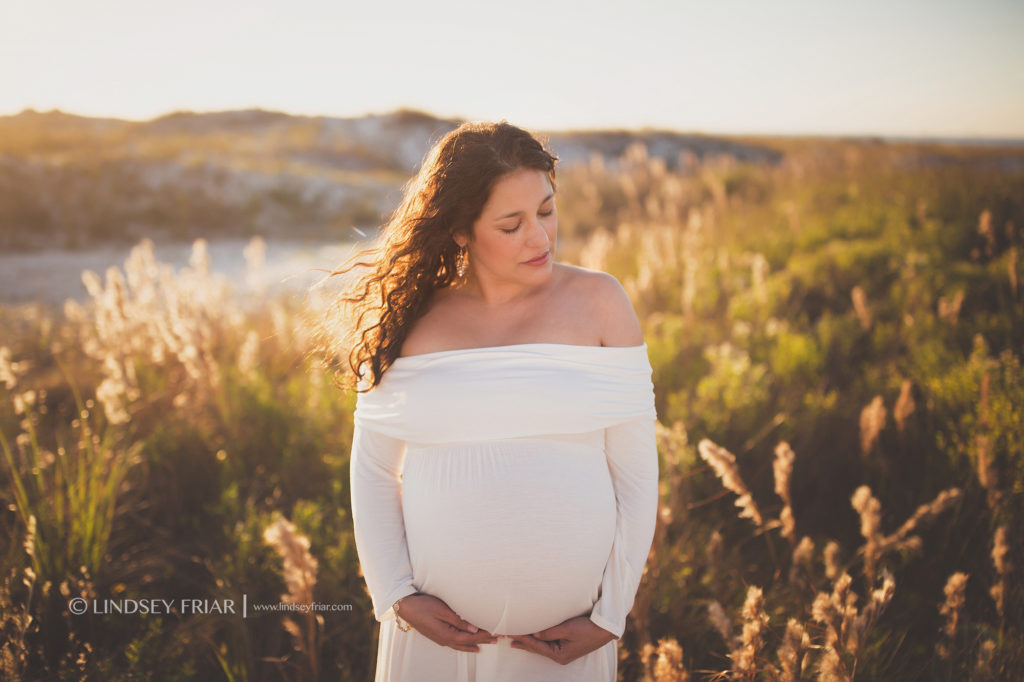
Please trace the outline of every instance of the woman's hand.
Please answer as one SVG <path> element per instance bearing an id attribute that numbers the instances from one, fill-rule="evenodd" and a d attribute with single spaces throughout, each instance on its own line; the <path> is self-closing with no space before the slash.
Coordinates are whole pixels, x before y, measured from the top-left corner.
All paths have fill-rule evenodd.
<path id="1" fill-rule="evenodd" d="M 428 594 L 414 594 L 401 599 L 399 614 L 401 618 L 426 637 L 438 644 L 461 651 L 472 652 L 479 652 L 479 643 L 494 643 L 498 640 L 490 633 L 462 619 L 443 600 Z"/>
<path id="2" fill-rule="evenodd" d="M 577 616 L 552 627 L 529 635 L 508 635 L 512 641 L 511 647 L 544 655 L 563 665 L 600 648 L 615 638 L 614 634 L 600 627 L 587 616 Z"/>

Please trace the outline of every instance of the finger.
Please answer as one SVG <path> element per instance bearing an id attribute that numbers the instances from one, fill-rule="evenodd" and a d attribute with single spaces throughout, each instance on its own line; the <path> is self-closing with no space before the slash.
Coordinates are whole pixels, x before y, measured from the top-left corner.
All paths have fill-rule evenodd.
<path id="1" fill-rule="evenodd" d="M 475 625 L 465 620 L 460 617 L 458 622 L 459 622 L 459 628 L 472 633 L 476 633 L 481 630 Z"/>
<path id="2" fill-rule="evenodd" d="M 480 652 L 478 644 L 493 644 L 498 642 L 498 639 L 493 635 L 478 633 L 471 634 L 467 633 L 451 633 L 448 638 L 449 642 L 448 645 L 463 651 L 467 651 Z"/>
<path id="3" fill-rule="evenodd" d="M 480 643 L 490 642 L 493 638 L 493 635 L 481 633 L 472 633 L 457 631 L 451 631 L 449 634 L 449 640 L 465 646 L 471 646 Z"/>
<path id="4" fill-rule="evenodd" d="M 575 653 L 572 643 L 566 640 L 559 640 L 545 641 L 532 636 L 529 636 L 523 640 L 523 644 L 521 648 L 547 657 L 561 665 L 566 665 L 580 656 L 580 653 Z"/>
<path id="5" fill-rule="evenodd" d="M 489 639 L 495 636 L 494 634 L 484 629 L 480 628 L 476 626 L 471 626 L 476 629 L 471 631 L 475 637 L 479 637 L 485 639 Z"/>
<path id="6" fill-rule="evenodd" d="M 436 618 L 452 628 L 458 630 L 465 630 L 462 626 L 462 620 L 456 613 L 446 610 L 436 615 Z"/>
<path id="7" fill-rule="evenodd" d="M 562 647 L 562 645 L 569 640 L 559 639 L 544 640 L 534 635 L 524 635 L 520 637 L 525 644 L 541 647 L 550 652 L 556 651 Z"/>
<path id="8" fill-rule="evenodd" d="M 480 651 L 478 644 L 486 642 L 477 634 L 473 634 L 466 632 L 459 631 L 449 624 L 444 624 L 445 631 L 435 641 L 442 645 L 461 651 L 476 653 Z"/>
<path id="9" fill-rule="evenodd" d="M 425 628 L 420 630 L 421 634 L 437 644 L 446 647 L 465 652 L 478 653 L 480 648 L 472 641 L 463 641 L 459 640 L 459 636 L 469 636 L 468 633 L 460 633 L 445 622 L 439 632 L 434 628 Z"/>
<path id="10" fill-rule="evenodd" d="M 494 637 L 492 633 L 479 628 L 456 616 L 455 621 L 465 625 L 462 627 L 442 618 L 445 629 L 454 637 L 459 637 L 459 641 L 465 644 L 469 644 L 483 642 L 488 642 Z M 467 626 L 473 629 L 466 629 Z"/>
<path id="11" fill-rule="evenodd" d="M 449 611 L 438 616 L 441 620 L 450 625 L 454 628 L 463 632 L 474 633 L 481 631 L 481 629 L 469 622 L 463 619 L 454 612 Z"/>
<path id="12" fill-rule="evenodd" d="M 465 644 L 497 643 L 498 640 L 496 636 L 481 630 L 475 633 L 461 633 L 458 635 L 461 641 Z"/>
<path id="13" fill-rule="evenodd" d="M 548 644 L 531 636 L 519 636 L 513 637 L 512 648 L 520 649 L 542 655 L 551 658 L 552 652 Z"/>

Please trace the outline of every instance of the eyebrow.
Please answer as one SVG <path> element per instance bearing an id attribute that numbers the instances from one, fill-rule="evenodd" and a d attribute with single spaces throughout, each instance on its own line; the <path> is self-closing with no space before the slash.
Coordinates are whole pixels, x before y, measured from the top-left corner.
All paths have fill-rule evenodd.
<path id="1" fill-rule="evenodd" d="M 496 222 L 502 220 L 519 215 L 522 211 L 516 211 L 500 217 L 495 219 Z M 543 199 L 540 203 L 541 205 L 553 198 L 554 194 L 555 193 L 551 193 Z"/>

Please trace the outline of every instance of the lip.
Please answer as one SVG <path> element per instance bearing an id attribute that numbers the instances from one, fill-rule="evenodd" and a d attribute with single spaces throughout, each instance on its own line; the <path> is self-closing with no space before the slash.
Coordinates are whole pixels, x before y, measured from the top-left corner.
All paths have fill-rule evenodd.
<path id="1" fill-rule="evenodd" d="M 540 266 L 545 264 L 548 262 L 550 255 L 550 251 L 545 251 L 543 254 L 531 260 L 523 262 L 525 264 L 535 266 Z"/>

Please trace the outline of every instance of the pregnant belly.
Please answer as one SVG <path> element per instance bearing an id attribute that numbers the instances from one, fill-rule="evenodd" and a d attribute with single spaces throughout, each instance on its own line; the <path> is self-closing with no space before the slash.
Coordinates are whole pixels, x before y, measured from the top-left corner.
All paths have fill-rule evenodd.
<path id="1" fill-rule="evenodd" d="M 495 634 L 529 634 L 591 611 L 615 536 L 616 502 L 604 454 L 599 448 L 550 441 L 515 439 L 511 440 L 409 450 L 404 464 L 402 500 L 410 556 L 417 588 L 443 600 L 464 619 Z"/>

